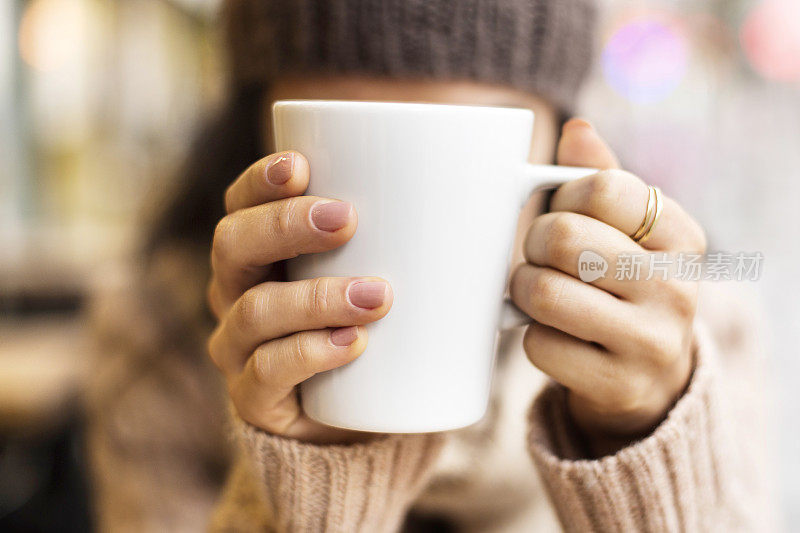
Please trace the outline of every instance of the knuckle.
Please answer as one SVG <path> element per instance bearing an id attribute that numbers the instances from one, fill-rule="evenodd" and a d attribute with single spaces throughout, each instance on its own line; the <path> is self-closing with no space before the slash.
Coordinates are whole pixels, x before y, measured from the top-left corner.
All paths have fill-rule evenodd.
<path id="1" fill-rule="evenodd" d="M 219 325 L 209 337 L 206 344 L 206 350 L 209 357 L 213 363 L 219 370 L 223 370 L 223 368 L 220 345 L 221 331 Z"/>
<path id="2" fill-rule="evenodd" d="M 580 228 L 578 220 L 569 213 L 554 213 L 552 219 L 545 230 L 544 243 L 544 249 L 547 262 L 552 265 L 563 265 L 570 264 L 571 258 L 574 253 L 576 241 L 580 233 Z"/>
<path id="3" fill-rule="evenodd" d="M 267 318 L 267 314 L 269 303 L 267 292 L 256 287 L 248 290 L 239 298 L 231 311 L 235 322 L 241 331 L 257 331 Z"/>
<path id="4" fill-rule="evenodd" d="M 592 214 L 607 210 L 611 206 L 618 205 L 621 196 L 625 189 L 621 170 L 610 169 L 608 170 L 603 170 L 594 175 L 587 180 L 584 201 L 586 205 L 586 209 Z"/>
<path id="5" fill-rule="evenodd" d="M 277 211 L 273 220 L 275 233 L 280 238 L 286 240 L 293 238 L 294 223 L 293 224 L 298 207 L 298 200 L 295 198 L 288 198 L 278 203 Z"/>
<path id="6" fill-rule="evenodd" d="M 224 202 L 227 214 L 230 213 L 234 210 L 236 189 L 232 183 L 226 189 L 224 195 Z"/>
<path id="7" fill-rule="evenodd" d="M 253 374 L 255 382 L 261 386 L 267 386 L 271 384 L 271 380 L 273 373 L 273 357 L 266 348 L 261 347 L 254 352 L 251 359 L 252 360 Z"/>
<path id="8" fill-rule="evenodd" d="M 293 386 L 289 386 L 284 388 L 274 382 L 273 372 L 270 368 L 272 354 L 268 354 L 266 350 L 260 350 L 261 370 L 256 371 L 256 354 L 253 355 L 253 384 L 256 390 L 249 386 L 242 385 L 241 381 L 229 379 L 226 384 L 231 402 L 239 417 L 254 426 L 274 434 L 283 434 L 299 415 L 299 406 L 294 402 L 285 400 L 290 397 Z M 258 393 L 254 394 L 259 388 L 269 393 L 265 395 Z"/>
<path id="9" fill-rule="evenodd" d="M 227 303 L 223 295 L 219 282 L 213 277 L 212 280 L 207 286 L 206 291 L 206 301 L 208 308 L 217 320 L 220 321 L 224 315 Z"/>
<path id="10" fill-rule="evenodd" d="M 306 299 L 306 310 L 309 316 L 314 317 L 320 317 L 326 315 L 329 311 L 331 306 L 330 295 L 329 293 L 331 281 L 329 278 L 317 278 L 309 282 L 308 295 Z"/>
<path id="11" fill-rule="evenodd" d="M 314 348 L 309 336 L 300 334 L 302 335 L 296 335 L 293 348 L 294 354 L 293 360 L 300 374 L 301 381 L 307 379 L 315 373 L 315 365 Z"/>
<path id="12" fill-rule="evenodd" d="M 538 316 L 545 316 L 549 315 L 558 308 L 562 296 L 564 285 L 564 281 L 559 276 L 545 271 L 540 273 L 534 277 L 530 284 L 530 292 L 529 296 L 532 309 L 536 312 Z"/>
<path id="13" fill-rule="evenodd" d="M 266 173 L 267 169 L 267 158 L 263 158 L 251 164 L 245 171 L 242 177 L 243 183 L 246 190 L 246 194 L 254 195 L 257 197 L 263 194 L 267 187 Z"/>
<path id="14" fill-rule="evenodd" d="M 214 258 L 219 261 L 226 262 L 232 257 L 236 249 L 236 233 L 237 225 L 235 217 L 228 215 L 221 219 L 215 228 L 212 244 L 212 249 Z"/>
<path id="15" fill-rule="evenodd" d="M 218 307 L 218 289 L 216 284 L 213 281 L 207 284 L 205 294 L 205 301 L 208 307 L 212 312 L 216 318 L 219 318 Z"/>

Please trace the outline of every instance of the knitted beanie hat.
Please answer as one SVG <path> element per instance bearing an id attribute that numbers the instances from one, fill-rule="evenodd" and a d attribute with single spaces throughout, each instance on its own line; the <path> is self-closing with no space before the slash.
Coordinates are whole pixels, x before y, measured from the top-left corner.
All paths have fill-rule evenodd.
<path id="1" fill-rule="evenodd" d="M 591 62 L 596 14 L 595 0 L 226 0 L 224 13 L 233 79 L 236 85 L 268 84 L 282 74 L 362 74 L 406 78 L 468 80 L 506 85 L 543 96 L 564 109 L 571 107 Z"/>

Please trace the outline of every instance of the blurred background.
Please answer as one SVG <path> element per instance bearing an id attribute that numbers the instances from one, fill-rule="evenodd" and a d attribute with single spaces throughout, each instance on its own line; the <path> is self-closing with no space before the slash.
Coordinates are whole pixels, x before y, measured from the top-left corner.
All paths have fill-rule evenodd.
<path id="1" fill-rule="evenodd" d="M 81 310 L 87 294 L 102 281 L 103 265 L 123 262 L 136 244 L 144 201 L 163 188 L 181 161 L 198 121 L 221 100 L 224 84 L 217 26 L 218 0 L 3 0 L 0 4 L 0 524 L 36 531 L 74 523 L 76 531 L 89 528 L 79 393 L 93 362 Z M 778 428 L 779 489 L 786 528 L 800 531 L 800 390 L 796 380 L 800 379 L 800 309 L 793 300 L 800 292 L 800 219 L 796 202 L 800 195 L 800 0 L 690 0 L 644 1 L 605 0 L 595 71 L 581 101 L 581 111 L 609 140 L 627 167 L 676 198 L 706 226 L 713 249 L 764 253 L 761 280 L 736 287 L 762 314 L 775 409 L 769 413 Z"/>

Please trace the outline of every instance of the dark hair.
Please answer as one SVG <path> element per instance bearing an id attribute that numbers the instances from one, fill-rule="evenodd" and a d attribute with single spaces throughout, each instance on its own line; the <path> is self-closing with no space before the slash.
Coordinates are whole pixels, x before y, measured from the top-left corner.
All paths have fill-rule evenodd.
<path id="1" fill-rule="evenodd" d="M 262 156 L 263 147 L 260 115 L 264 86 L 252 86 L 237 89 L 232 92 L 218 113 L 202 127 L 196 139 L 168 197 L 164 198 L 150 224 L 144 243 L 144 255 L 147 259 L 163 247 L 178 246 L 198 249 L 209 248 L 215 225 L 224 214 L 224 191 L 237 175 Z"/>

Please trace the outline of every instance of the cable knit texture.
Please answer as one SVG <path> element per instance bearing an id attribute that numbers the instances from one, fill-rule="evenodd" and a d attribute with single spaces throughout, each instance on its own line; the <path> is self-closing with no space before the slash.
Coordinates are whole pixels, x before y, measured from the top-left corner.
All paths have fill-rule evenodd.
<path id="1" fill-rule="evenodd" d="M 321 446 L 270 435 L 240 420 L 235 420 L 239 435 L 266 492 L 273 527 L 280 531 L 361 532 L 393 531 L 399 527 L 411 503 L 423 487 L 431 472 L 431 465 L 443 443 L 442 435 L 412 435 L 390 436 L 365 444 Z"/>
<path id="2" fill-rule="evenodd" d="M 578 90 L 589 69 L 593 50 L 596 9 L 594 0 L 282 0 L 228 0 L 225 4 L 225 17 L 233 78 L 237 84 L 266 84 L 286 74 L 364 74 L 378 76 L 467 80 L 500 84 L 539 94 L 567 109 L 573 105 Z"/>
<path id="3" fill-rule="evenodd" d="M 734 475 L 736 458 L 724 420 L 715 383 L 713 346 L 708 342 L 702 326 L 698 326 L 696 337 L 696 366 L 689 388 L 664 421 L 651 435 L 611 456 L 595 460 L 585 460 L 568 413 L 565 388 L 555 384 L 546 386 L 531 409 L 530 449 L 563 525 L 567 531 L 734 531 L 746 528 L 748 521 L 741 511 L 748 506 L 742 499 L 744 489 Z"/>
<path id="4" fill-rule="evenodd" d="M 529 449 L 564 529 L 577 532 L 600 531 L 660 532 L 675 531 L 750 531 L 758 529 L 752 502 L 748 502 L 740 462 L 727 429 L 714 378 L 716 353 L 702 325 L 698 325 L 695 340 L 696 366 L 687 391 L 652 434 L 611 456 L 589 460 L 581 450 L 581 442 L 571 424 L 563 387 L 551 383 L 542 390 L 530 410 Z M 394 531 L 428 477 L 441 442 L 431 435 L 398 435 L 367 444 L 352 446 L 316 446 L 271 436 L 240 422 L 239 431 L 260 475 L 274 519 L 273 525 L 280 531 Z"/>
<path id="5" fill-rule="evenodd" d="M 773 449 L 768 444 L 769 388 L 764 386 L 764 357 L 752 310 L 716 284 L 707 284 L 701 298 L 700 323 L 696 330 L 696 367 L 687 391 L 664 420 L 649 436 L 609 457 L 589 460 L 571 426 L 562 389 L 544 382 L 521 351 L 521 330 L 503 339 L 489 411 L 482 422 L 446 435 L 398 435 L 355 446 L 319 446 L 268 435 L 234 418 L 233 432 L 239 442 L 232 469 L 227 468 L 229 446 L 223 446 L 225 410 L 213 370 L 198 353 L 179 353 L 145 341 L 150 314 L 137 311 L 140 306 L 118 292 L 108 294 L 115 307 L 100 307 L 97 313 L 120 326 L 109 333 L 108 343 L 119 345 L 119 331 L 137 335 L 138 343 L 126 342 L 127 351 L 106 349 L 88 393 L 89 439 L 98 527 L 99 531 L 196 531 L 204 529 L 213 508 L 212 531 L 394 531 L 410 512 L 440 517 L 464 532 L 516 533 L 522 531 L 558 531 L 557 519 L 567 531 L 777 531 L 770 467 Z M 533 395 L 541 390 L 527 419 L 525 414 Z M 186 269 L 175 270 L 189 283 Z M 224 473 L 228 481 L 219 493 Z"/>

